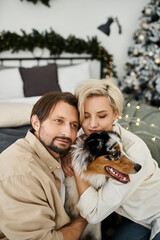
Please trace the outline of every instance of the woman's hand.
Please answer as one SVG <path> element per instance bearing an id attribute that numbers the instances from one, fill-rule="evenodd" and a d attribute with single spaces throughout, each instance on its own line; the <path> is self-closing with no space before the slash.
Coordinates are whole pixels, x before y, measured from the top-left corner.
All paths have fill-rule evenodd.
<path id="1" fill-rule="evenodd" d="M 70 177 L 74 175 L 74 172 L 72 166 L 72 158 L 70 153 L 66 155 L 62 158 L 62 159 L 61 163 L 62 167 L 63 170 L 65 175 L 67 176 L 71 176 Z"/>

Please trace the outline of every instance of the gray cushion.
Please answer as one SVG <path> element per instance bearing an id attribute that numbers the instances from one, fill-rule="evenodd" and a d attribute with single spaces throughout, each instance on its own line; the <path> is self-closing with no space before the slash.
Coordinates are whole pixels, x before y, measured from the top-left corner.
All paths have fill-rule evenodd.
<path id="1" fill-rule="evenodd" d="M 24 93 L 25 97 L 38 96 L 40 96 L 48 92 L 55 91 L 61 91 L 61 90 L 58 84 L 57 71 L 57 65 L 53 63 L 54 64 L 49 64 L 45 66 L 38 66 L 30 68 L 26 68 L 22 67 L 19 68 L 24 84 Z"/>
<path id="2" fill-rule="evenodd" d="M 119 120 L 119 123 L 124 127 L 138 136 L 145 142 L 150 150 L 153 157 L 158 163 L 160 167 L 160 114 L 160 110 L 157 108 L 133 99 L 131 96 L 125 95 L 125 102 L 123 112 L 123 116 L 122 120 Z M 136 125 L 136 123 L 138 123 L 137 119 L 140 119 L 140 125 Z M 137 106 L 141 108 L 137 109 Z"/>

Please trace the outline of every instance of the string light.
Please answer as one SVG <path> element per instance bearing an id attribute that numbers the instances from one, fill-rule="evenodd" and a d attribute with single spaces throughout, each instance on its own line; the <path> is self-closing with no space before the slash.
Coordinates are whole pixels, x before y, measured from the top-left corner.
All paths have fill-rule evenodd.
<path id="1" fill-rule="evenodd" d="M 129 103 L 127 103 L 127 107 L 130 107 L 132 105 Z"/>
<path id="2" fill-rule="evenodd" d="M 158 65 L 160 64 L 160 58 L 157 58 L 153 61 Z"/>
<path id="3" fill-rule="evenodd" d="M 16 33 L 8 31 L 3 31 L 3 33 L 0 33 L 0 52 L 10 50 L 14 52 L 18 52 L 22 50 L 25 51 L 34 52 L 34 50 L 37 46 L 42 49 L 47 48 L 51 56 L 54 55 L 59 55 L 64 52 L 68 52 L 69 49 L 69 53 L 88 54 L 94 59 L 97 59 L 101 61 L 103 71 L 102 74 L 102 78 L 105 78 L 106 70 L 110 70 L 107 72 L 107 76 L 112 77 L 117 75 L 114 69 L 115 67 L 113 59 L 114 59 L 112 55 L 108 54 L 108 53 L 104 47 L 100 46 L 97 37 L 88 38 L 88 40 L 86 41 L 82 39 L 76 38 L 75 36 L 71 35 L 66 39 L 62 37 L 51 29 L 49 32 L 47 31 L 41 33 L 37 30 L 33 29 L 31 33 L 27 34 L 24 30 L 21 30 L 22 34 L 20 35 Z M 84 45 L 86 46 L 84 50 Z"/>
<path id="4" fill-rule="evenodd" d="M 142 63 L 146 64 L 144 63 L 146 63 L 148 62 L 144 59 L 143 58 Z"/>
<path id="5" fill-rule="evenodd" d="M 148 123 L 144 121 L 139 117 L 138 118 L 130 116 L 128 114 L 123 115 L 122 113 L 122 115 L 118 117 L 117 122 L 119 121 L 122 126 L 127 130 L 129 130 L 131 125 L 131 129 L 134 125 L 137 127 L 137 130 L 134 130 L 133 133 L 137 134 L 141 134 L 150 136 L 151 141 L 155 142 L 159 140 L 160 142 L 160 136 L 156 135 L 156 130 L 160 130 L 160 129 L 154 122 L 150 123 Z M 130 108 L 133 108 L 139 111 L 140 107 L 139 105 L 135 106 L 132 106 L 132 105 L 129 101 L 126 106 Z M 150 127 L 155 129 L 154 133 L 150 133 L 149 128 Z M 144 126 L 146 130 L 142 130 L 144 129 Z M 160 111 L 160 106 L 159 109 Z"/>

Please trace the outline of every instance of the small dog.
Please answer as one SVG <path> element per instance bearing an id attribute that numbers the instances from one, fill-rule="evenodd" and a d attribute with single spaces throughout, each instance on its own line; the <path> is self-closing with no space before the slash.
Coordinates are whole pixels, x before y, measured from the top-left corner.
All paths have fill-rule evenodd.
<path id="1" fill-rule="evenodd" d="M 112 131 L 108 132 L 103 131 L 98 133 L 92 133 L 91 135 L 87 136 L 84 134 L 78 137 L 75 144 L 72 147 L 72 155 L 73 157 L 72 164 L 76 173 L 80 175 L 84 179 L 89 182 L 90 185 L 97 189 L 104 185 L 107 180 L 107 178 L 111 178 L 126 184 L 131 181 L 128 174 L 133 174 L 137 172 L 141 169 L 141 165 L 137 164 L 128 158 L 123 148 L 122 143 L 120 136 L 116 133 Z M 74 177 L 66 177 L 66 197 L 65 208 L 68 213 L 73 219 L 79 215 L 79 210 L 75 207 L 79 199 L 79 195 L 77 189 L 75 179 Z M 86 228 L 81 237 L 81 240 L 89 234 L 92 240 L 101 240 L 101 224 L 88 224 Z"/>

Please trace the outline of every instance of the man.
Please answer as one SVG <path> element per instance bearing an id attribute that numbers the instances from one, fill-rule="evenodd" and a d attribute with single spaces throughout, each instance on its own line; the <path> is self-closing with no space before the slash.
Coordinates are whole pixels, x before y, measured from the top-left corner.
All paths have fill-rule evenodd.
<path id="1" fill-rule="evenodd" d="M 73 223 L 69 224 L 70 220 L 64 209 L 63 204 L 64 194 L 61 182 L 61 176 L 62 172 L 60 162 L 60 157 L 68 151 L 71 145 L 75 140 L 79 126 L 77 106 L 77 100 L 71 93 L 65 93 L 51 92 L 43 96 L 33 107 L 31 115 L 31 120 L 32 130 L 28 131 L 26 137 L 17 141 L 0 154 L 0 228 L 2 232 L 0 239 L 4 239 L 21 240 L 25 239 L 70 240 L 77 240 L 80 236 L 87 224 L 86 220 L 79 216 Z"/>

